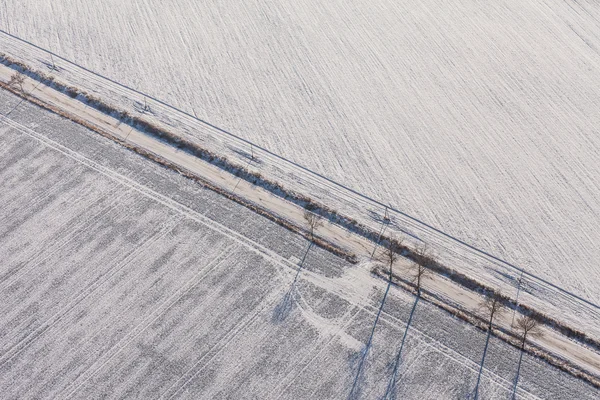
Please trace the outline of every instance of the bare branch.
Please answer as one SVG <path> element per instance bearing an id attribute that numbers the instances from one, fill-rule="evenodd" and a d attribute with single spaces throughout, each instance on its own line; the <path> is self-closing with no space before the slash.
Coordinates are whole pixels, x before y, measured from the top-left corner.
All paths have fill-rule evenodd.
<path id="1" fill-rule="evenodd" d="M 518 331 L 521 338 L 521 348 L 523 348 L 528 337 L 532 336 L 535 337 L 539 337 L 543 336 L 543 332 L 541 330 L 540 322 L 536 319 L 531 316 L 525 315 L 521 315 L 516 321 L 512 328 Z"/>
<path id="2" fill-rule="evenodd" d="M 480 304 L 480 308 L 485 312 L 488 319 L 488 328 L 491 329 L 493 322 L 494 318 L 500 314 L 505 310 L 505 306 L 502 301 L 501 293 L 497 292 L 491 292 L 485 296 L 484 300 Z"/>
<path id="3" fill-rule="evenodd" d="M 430 250 L 427 245 L 422 245 L 417 248 L 414 253 L 414 262 L 410 265 L 411 272 L 413 276 L 413 282 L 415 285 L 418 293 L 420 293 L 422 286 L 424 278 L 432 273 L 432 270 L 428 267 L 432 260 L 433 262 L 433 257 Z"/>
<path id="4" fill-rule="evenodd" d="M 392 235 L 386 242 L 383 247 L 383 251 L 377 258 L 378 261 L 386 265 L 389 269 L 390 281 L 392 276 L 392 268 L 398 259 L 402 249 L 403 238 L 397 239 Z"/>
<path id="5" fill-rule="evenodd" d="M 314 241 L 314 233 L 316 229 L 317 229 L 324 224 L 323 223 L 321 215 L 316 214 L 308 210 L 305 210 L 304 214 L 304 218 L 306 222 L 308 229 L 311 241 Z"/>
<path id="6" fill-rule="evenodd" d="M 25 77 L 21 73 L 17 72 L 11 76 L 11 77 L 8 83 L 8 86 L 16 90 L 21 90 L 19 91 L 24 92 L 23 84 L 24 84 Z"/>

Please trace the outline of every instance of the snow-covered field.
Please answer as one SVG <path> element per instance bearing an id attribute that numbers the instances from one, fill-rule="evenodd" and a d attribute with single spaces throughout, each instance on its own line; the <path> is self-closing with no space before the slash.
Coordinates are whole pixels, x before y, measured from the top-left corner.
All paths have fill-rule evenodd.
<path id="1" fill-rule="evenodd" d="M 360 191 L 389 203 L 478 247 L 524 267 L 596 303 L 600 302 L 600 229 L 600 137 L 596 131 L 600 123 L 600 5 L 592 1 L 517 0 L 448 2 L 439 0 L 413 1 L 318 1 L 242 2 L 177 0 L 166 3 L 160 0 L 112 1 L 70 1 L 6 0 L 0 7 L 0 28 L 54 51 L 78 63 L 162 99 Z"/>
<path id="2" fill-rule="evenodd" d="M 350 265 L 266 219 L 71 122 L 24 102 L 10 115 L 23 129 L 0 125 L 0 379 L 1 398 L 307 398 L 345 398 L 353 384 L 361 351 L 367 342 L 385 288 L 383 282 L 369 275 L 363 267 Z M 422 301 L 417 308 L 403 354 L 397 398 L 463 399 L 473 389 L 486 334 Z M 363 398 L 379 398 L 385 391 L 394 359 L 414 297 L 392 287 L 358 383 Z M 536 359 L 525 356 L 519 383 L 520 399 L 593 399 L 598 393 L 592 387 Z M 512 347 L 492 339 L 482 383 L 482 398 L 509 399 L 519 353 Z M 11 109 L 21 100 L 0 90 L 0 113 Z M 298 276 L 297 264 L 307 255 Z"/>

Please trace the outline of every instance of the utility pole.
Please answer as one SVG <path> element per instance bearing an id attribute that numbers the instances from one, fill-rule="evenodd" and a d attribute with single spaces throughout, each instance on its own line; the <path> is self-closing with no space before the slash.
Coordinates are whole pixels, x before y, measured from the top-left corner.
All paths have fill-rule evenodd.
<path id="1" fill-rule="evenodd" d="M 390 221 L 390 219 L 388 215 L 388 206 L 385 206 L 384 217 L 382 222 L 382 226 L 379 233 L 378 238 L 371 255 L 371 259 L 373 259 L 376 250 L 380 242 L 382 236 L 386 228 Z"/>
<path id="2" fill-rule="evenodd" d="M 520 275 L 517 281 L 518 285 L 517 286 L 517 290 L 515 302 L 515 309 L 513 310 L 513 314 L 511 324 L 512 327 L 514 324 L 516 312 L 519 307 L 519 303 L 518 303 L 520 291 L 523 286 L 527 286 L 523 280 L 524 270 L 522 267 Z"/>
<path id="3" fill-rule="evenodd" d="M 52 65 L 51 69 L 52 71 L 56 71 L 57 69 L 54 62 L 53 57 L 53 56 L 54 55 L 50 54 Z"/>

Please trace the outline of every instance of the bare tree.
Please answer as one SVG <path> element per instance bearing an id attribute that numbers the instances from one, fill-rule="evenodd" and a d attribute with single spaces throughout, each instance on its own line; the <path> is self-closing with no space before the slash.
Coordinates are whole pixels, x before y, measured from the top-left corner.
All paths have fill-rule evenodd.
<path id="1" fill-rule="evenodd" d="M 522 360 L 527 339 L 529 336 L 540 337 L 543 335 L 539 321 L 531 316 L 527 315 L 523 315 L 517 319 L 513 326 L 513 327 L 518 333 L 521 340 L 520 347 L 520 354 L 517 371 L 513 387 L 512 400 L 516 399 L 516 393 L 519 379 Z"/>
<path id="2" fill-rule="evenodd" d="M 309 210 L 305 210 L 304 214 L 304 218 L 306 222 L 308 229 L 311 242 L 312 241 L 314 241 L 314 233 L 316 229 L 323 225 L 322 217 L 319 215 L 314 213 Z"/>
<path id="3" fill-rule="evenodd" d="M 368 340 L 359 362 L 357 370 L 351 390 L 348 397 L 349 400 L 357 398 L 360 392 L 360 389 L 364 363 L 371 348 L 373 337 L 388 294 L 392 283 L 393 272 L 393 267 L 398 259 L 402 246 L 402 239 L 398 240 L 392 236 L 386 243 L 382 252 L 377 259 L 380 262 L 388 267 L 389 275 L 388 283 L 385 291 Z"/>
<path id="4" fill-rule="evenodd" d="M 24 84 L 25 79 L 24 75 L 18 72 L 15 72 L 11 77 L 8 83 L 8 86 L 16 90 L 21 90 L 19 91 L 24 92 L 23 84 Z"/>
<path id="5" fill-rule="evenodd" d="M 480 309 L 487 314 L 488 330 L 486 341 L 482 358 L 480 365 L 480 368 L 477 381 L 474 392 L 474 399 L 477 400 L 479 397 L 479 387 L 486 356 L 494 321 L 494 319 L 500 315 L 504 311 L 505 307 L 501 294 L 493 291 L 494 292 L 489 293 L 480 304 Z"/>
<path id="6" fill-rule="evenodd" d="M 528 336 L 541 337 L 542 335 L 541 328 L 539 320 L 531 316 L 525 315 L 519 317 L 513 327 L 515 329 L 520 333 L 521 341 L 521 349 L 524 349 L 525 344 Z"/>
<path id="7" fill-rule="evenodd" d="M 418 303 L 421 296 L 421 290 L 424 277 L 428 275 L 431 271 L 428 267 L 429 263 L 432 258 L 427 246 L 420 246 L 415 252 L 414 262 L 410 266 L 414 276 L 413 281 L 417 289 L 417 292 L 415 298 L 406 326 L 401 343 L 394 362 L 394 367 L 384 395 L 382 399 L 396 399 L 396 391 L 398 372 L 402 359 L 401 358 L 408 331 L 410 327 Z"/>
<path id="8" fill-rule="evenodd" d="M 501 293 L 493 291 L 485 296 L 484 300 L 480 304 L 480 308 L 487 314 L 488 318 L 488 329 L 491 330 L 495 316 L 496 317 L 503 312 L 504 312 L 505 308 L 502 297 Z"/>
<path id="9" fill-rule="evenodd" d="M 288 291 L 285 295 L 280 303 L 276 307 L 274 311 L 273 318 L 274 322 L 282 322 L 289 314 L 293 305 L 292 298 L 293 291 L 308 254 L 314 243 L 314 232 L 322 223 L 321 216 L 305 209 L 304 218 L 308 227 L 310 237 L 310 241 L 302 259 L 299 264 L 295 277 Z"/>
<path id="10" fill-rule="evenodd" d="M 392 278 L 392 274 L 393 266 L 396 262 L 402 250 L 403 238 L 397 239 L 392 235 L 383 247 L 383 251 L 377 258 L 377 260 L 388 267 L 389 279 L 391 282 Z"/>
<path id="11" fill-rule="evenodd" d="M 415 259 L 410 268 L 413 275 L 413 283 L 415 284 L 417 291 L 417 296 L 421 296 L 421 290 L 424 278 L 430 275 L 432 271 L 429 267 L 429 263 L 432 261 L 433 257 L 427 245 L 422 245 L 415 250 Z"/>

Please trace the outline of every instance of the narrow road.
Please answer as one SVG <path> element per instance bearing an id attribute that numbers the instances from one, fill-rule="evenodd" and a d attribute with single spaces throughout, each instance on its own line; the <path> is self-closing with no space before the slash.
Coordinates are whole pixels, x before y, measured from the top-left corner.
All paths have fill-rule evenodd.
<path id="1" fill-rule="evenodd" d="M 220 168 L 158 140 L 116 119 L 32 79 L 26 77 L 23 83 L 23 91 L 51 109 L 55 109 L 77 122 L 83 123 L 116 140 L 124 142 L 133 147 L 151 153 L 157 157 L 175 165 L 225 191 L 231 193 L 247 202 L 253 203 L 282 219 L 300 227 L 305 227 L 304 209 L 258 186 L 239 178 Z M 544 336 L 532 340 L 547 351 L 576 365 L 600 378 L 600 354 L 589 348 L 574 342 L 548 327 L 543 327 Z M 450 303 L 470 312 L 477 313 L 482 297 L 435 273 L 427 279 L 424 287 Z M 355 255 L 362 260 L 369 260 L 374 249 L 374 243 L 335 224 L 328 222 L 317 228 L 316 233 L 325 240 Z M 0 64 L 0 81 L 7 83 L 16 71 Z M 399 276 L 407 276 L 410 261 L 403 258 L 396 268 Z M 509 329 L 512 318 L 512 314 L 497 319 L 500 326 Z M 4 124 L 11 125 L 10 114 L 0 117 Z M 371 263 L 364 263 L 366 269 Z"/>

